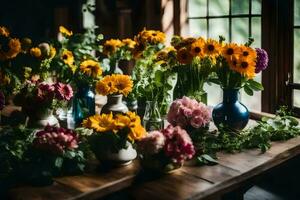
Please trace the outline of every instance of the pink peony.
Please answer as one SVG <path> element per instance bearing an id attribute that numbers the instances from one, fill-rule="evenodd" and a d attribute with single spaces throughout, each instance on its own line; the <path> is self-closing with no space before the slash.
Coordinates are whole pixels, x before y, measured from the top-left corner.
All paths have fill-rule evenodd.
<path id="1" fill-rule="evenodd" d="M 69 101 L 73 96 L 73 91 L 72 87 L 68 84 L 64 84 L 59 82 L 54 85 L 55 89 L 56 98 L 59 100 L 64 100 Z"/>
<path id="2" fill-rule="evenodd" d="M 150 132 L 143 138 L 137 143 L 139 151 L 143 153 L 143 154 L 147 154 L 152 155 L 157 153 L 164 147 L 165 143 L 165 138 L 163 134 L 159 131 L 153 131 L 151 132 Z"/>
<path id="3" fill-rule="evenodd" d="M 185 127 L 191 126 L 194 128 L 199 128 L 204 127 L 208 125 L 211 119 L 211 111 L 206 105 L 202 103 L 184 96 L 182 99 L 178 99 L 173 102 L 167 115 L 167 119 L 169 123 L 170 123 L 174 126 L 180 126 L 183 128 L 187 128 Z"/>
<path id="4" fill-rule="evenodd" d="M 34 147 L 43 150 L 48 151 L 52 153 L 58 154 L 62 154 L 65 150 L 72 150 L 78 147 L 78 138 L 77 134 L 73 131 L 69 129 L 59 128 L 48 126 L 45 129 L 36 133 L 35 138 L 33 142 Z"/>
<path id="5" fill-rule="evenodd" d="M 166 156 L 170 157 L 174 163 L 178 163 L 183 164 L 184 160 L 191 159 L 195 153 L 195 150 L 191 139 L 185 130 L 183 129 L 179 126 L 174 127 L 170 124 L 167 128 L 162 131 L 162 132 L 166 139 L 165 140 L 164 153 L 165 151 Z"/>

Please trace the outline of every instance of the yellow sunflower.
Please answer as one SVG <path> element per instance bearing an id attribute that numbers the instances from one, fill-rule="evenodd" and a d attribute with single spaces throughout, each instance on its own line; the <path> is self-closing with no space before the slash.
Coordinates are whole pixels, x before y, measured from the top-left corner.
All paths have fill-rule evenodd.
<path id="1" fill-rule="evenodd" d="M 59 28 L 59 32 L 66 36 L 68 36 L 68 37 L 73 35 L 73 33 L 74 32 L 70 31 L 63 26 L 60 26 Z"/>
<path id="2" fill-rule="evenodd" d="M 133 40 L 129 38 L 124 39 L 122 41 L 123 45 L 124 45 L 131 49 L 135 49 L 134 48 L 136 44 L 137 43 Z"/>
<path id="3" fill-rule="evenodd" d="M 97 132 L 101 132 L 114 131 L 116 127 L 115 126 L 115 121 L 113 118 L 113 114 L 111 113 L 109 114 L 100 114 L 102 115 L 97 114 L 86 119 L 82 122 L 83 127 L 93 129 Z"/>
<path id="4" fill-rule="evenodd" d="M 192 59 L 193 59 L 193 57 L 188 49 L 184 47 L 184 48 L 179 49 L 177 52 L 177 59 L 179 62 L 179 63 L 183 64 L 187 64 L 191 63 Z"/>
<path id="5" fill-rule="evenodd" d="M 230 44 L 226 44 L 223 48 L 222 46 L 222 54 L 225 59 L 229 62 L 234 58 L 232 57 L 237 57 L 241 54 L 241 50 L 237 44 L 233 43 L 228 43 Z"/>
<path id="6" fill-rule="evenodd" d="M 237 58 L 236 66 L 233 68 L 232 69 L 237 72 L 244 76 L 245 77 L 249 79 L 251 79 L 255 77 L 255 68 L 256 62 L 251 59 L 242 57 L 238 59 Z"/>
<path id="7" fill-rule="evenodd" d="M 119 94 L 124 94 L 122 95 L 127 96 L 132 90 L 133 86 L 133 82 L 130 77 L 131 76 L 119 74 L 113 74 L 112 77 L 114 77 L 115 82 L 114 84 L 116 89 L 117 89 Z"/>
<path id="8" fill-rule="evenodd" d="M 117 39 L 112 39 L 105 41 L 105 42 L 103 46 L 103 53 L 108 56 L 112 54 L 113 53 L 115 53 L 118 49 L 119 48 L 122 46 L 123 46 L 123 44 L 121 40 Z"/>
<path id="9" fill-rule="evenodd" d="M 197 56 L 201 58 L 204 56 L 204 50 L 205 40 L 202 38 L 197 39 L 195 42 L 194 41 L 191 45 L 190 52 L 193 56 Z"/>
<path id="10" fill-rule="evenodd" d="M 129 127 L 131 122 L 130 118 L 126 115 L 122 114 L 117 114 L 115 118 L 115 126 L 119 129 L 121 129 L 125 127 Z"/>
<path id="11" fill-rule="evenodd" d="M 116 93 L 117 91 L 116 87 L 115 86 L 115 81 L 114 77 L 108 75 L 106 76 L 102 79 L 103 80 L 98 81 L 96 85 L 96 89 L 97 93 L 102 94 L 100 95 L 106 96 L 110 94 Z"/>
<path id="12" fill-rule="evenodd" d="M 92 60 L 85 60 L 87 61 L 83 61 L 80 65 L 80 69 L 83 73 L 89 75 L 87 76 L 91 76 L 95 78 L 101 76 L 102 74 L 102 69 L 99 63 L 99 62 Z"/>
<path id="13" fill-rule="evenodd" d="M 10 33 L 8 29 L 6 27 L 2 26 L 0 26 L 0 36 L 9 37 Z"/>
<path id="14" fill-rule="evenodd" d="M 138 43 L 144 44 L 144 45 L 149 44 L 156 45 L 154 44 L 164 43 L 166 38 L 165 34 L 163 32 L 154 30 L 148 30 L 144 29 L 135 37 L 135 41 Z"/>
<path id="15" fill-rule="evenodd" d="M 241 47 L 240 45 L 240 48 L 241 56 L 246 58 L 249 59 L 247 58 L 254 60 L 256 60 L 257 55 L 255 49 L 252 48 L 247 46 L 242 45 Z"/>
<path id="16" fill-rule="evenodd" d="M 130 133 L 128 135 L 128 139 L 132 142 L 133 142 L 142 138 L 146 135 L 146 131 L 144 127 L 139 123 L 135 123 L 135 125 L 130 128 Z"/>
<path id="17" fill-rule="evenodd" d="M 211 39 L 207 39 L 209 40 L 206 40 L 204 47 L 204 51 L 205 55 L 209 56 L 213 58 L 214 58 L 219 55 L 221 48 L 221 44 L 217 42 L 218 41 Z"/>
<path id="18" fill-rule="evenodd" d="M 33 57 L 40 58 L 42 54 L 41 49 L 37 47 L 34 47 L 30 49 L 30 53 Z"/>
<path id="19" fill-rule="evenodd" d="M 76 66 L 74 64 L 74 57 L 72 52 L 66 49 L 64 50 L 63 51 L 61 56 L 61 60 L 62 59 L 64 63 L 68 65 L 72 71 L 74 73 L 76 69 Z"/>

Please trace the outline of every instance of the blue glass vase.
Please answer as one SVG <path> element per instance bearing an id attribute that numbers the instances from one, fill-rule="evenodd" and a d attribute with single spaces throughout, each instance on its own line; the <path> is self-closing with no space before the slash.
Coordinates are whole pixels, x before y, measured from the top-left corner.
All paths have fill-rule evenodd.
<path id="1" fill-rule="evenodd" d="M 249 112 L 246 106 L 239 101 L 238 98 L 239 93 L 239 89 L 224 89 L 223 92 L 223 102 L 214 107 L 212 114 L 213 120 L 216 126 L 220 127 L 221 123 L 224 127 L 234 130 L 241 130 L 246 127 L 247 124 L 249 120 Z"/>
<path id="2" fill-rule="evenodd" d="M 95 114 L 95 95 L 91 87 L 87 86 L 79 86 L 75 95 L 74 94 L 73 103 L 73 114 L 72 112 L 74 122 L 76 127 L 80 125 L 84 119 Z"/>

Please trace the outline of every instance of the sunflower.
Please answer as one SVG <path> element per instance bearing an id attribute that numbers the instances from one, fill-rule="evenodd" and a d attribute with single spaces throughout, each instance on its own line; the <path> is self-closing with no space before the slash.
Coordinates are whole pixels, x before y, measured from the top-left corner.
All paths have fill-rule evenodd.
<path id="1" fill-rule="evenodd" d="M 20 43 L 19 39 L 13 38 L 15 39 L 11 39 L 8 41 L 7 48 L 2 48 L 4 47 L 0 45 L 0 60 L 6 60 L 14 58 L 20 53 L 22 49 L 21 48 L 21 41 Z"/>
<path id="2" fill-rule="evenodd" d="M 146 44 L 150 44 L 155 45 L 160 43 L 164 43 L 166 38 L 165 34 L 163 32 L 154 30 L 148 30 L 144 29 L 135 37 L 135 41 L 138 43 L 146 45 Z"/>
<path id="3" fill-rule="evenodd" d="M 2 26 L 0 26 L 0 36 L 9 37 L 10 33 L 8 29 L 6 27 Z"/>
<path id="4" fill-rule="evenodd" d="M 208 39 L 205 43 L 204 47 L 204 51 L 205 55 L 209 56 L 213 58 L 214 58 L 219 55 L 221 48 L 221 44 L 217 42 L 218 41 L 212 39 Z"/>
<path id="5" fill-rule="evenodd" d="M 230 44 L 226 44 L 223 48 L 222 46 L 222 54 L 225 59 L 229 62 L 234 58 L 232 57 L 237 57 L 241 54 L 241 50 L 237 44 L 233 43 L 228 43 Z"/>
<path id="6" fill-rule="evenodd" d="M 102 69 L 99 63 L 93 60 L 85 60 L 87 61 L 83 61 L 80 65 L 80 69 L 83 73 L 89 75 L 87 76 L 91 76 L 95 78 L 101 76 L 102 74 Z"/>
<path id="7" fill-rule="evenodd" d="M 65 64 L 67 64 L 69 66 L 73 73 L 75 72 L 76 68 L 74 64 L 74 57 L 72 52 L 66 49 L 64 49 L 62 53 L 61 58 Z"/>
<path id="8" fill-rule="evenodd" d="M 248 79 L 253 79 L 255 76 L 255 68 L 256 62 L 251 59 L 242 57 L 242 58 L 237 59 L 236 66 L 233 68 L 232 69 Z"/>
<path id="9" fill-rule="evenodd" d="M 193 56 L 197 56 L 201 58 L 204 56 L 204 50 L 205 40 L 202 38 L 197 39 L 195 42 L 194 41 L 191 45 L 190 52 Z"/>
<path id="10" fill-rule="evenodd" d="M 73 33 L 74 32 L 70 31 L 63 26 L 60 26 L 59 28 L 59 32 L 63 34 L 64 36 L 68 36 L 68 37 L 73 35 Z"/>
<path id="11" fill-rule="evenodd" d="M 103 46 L 104 50 L 103 48 L 103 53 L 108 56 L 112 54 L 113 53 L 115 53 L 118 49 L 119 48 L 122 46 L 123 46 L 123 44 L 121 40 L 117 39 L 112 39 L 105 41 L 105 42 Z"/>
<path id="12" fill-rule="evenodd" d="M 34 47 L 30 49 L 30 53 L 33 57 L 40 58 L 42 54 L 41 49 L 37 47 Z"/>
<path id="13" fill-rule="evenodd" d="M 113 118 L 113 114 L 111 113 L 109 114 L 103 114 L 99 115 L 99 114 L 92 116 L 84 120 L 82 124 L 84 126 L 82 127 L 93 129 L 98 132 L 103 132 L 112 131 L 116 129 L 115 125 L 115 121 Z"/>
<path id="14" fill-rule="evenodd" d="M 255 49 L 252 48 L 247 46 L 242 45 L 241 47 L 240 45 L 240 48 L 241 56 L 246 58 L 249 59 L 247 58 L 254 60 L 256 60 L 257 55 Z"/>
<path id="15" fill-rule="evenodd" d="M 132 142 L 133 142 L 142 138 L 146 135 L 146 131 L 144 127 L 139 123 L 135 123 L 135 125 L 131 127 L 130 128 L 130 133 L 128 135 L 128 139 Z"/>
<path id="16" fill-rule="evenodd" d="M 131 122 L 130 118 L 126 115 L 122 114 L 117 114 L 115 120 L 115 126 L 119 128 L 117 129 L 121 129 L 125 127 L 129 127 Z"/>
<path id="17" fill-rule="evenodd" d="M 177 52 L 177 59 L 179 62 L 179 63 L 183 64 L 187 64 L 191 63 L 191 62 L 193 58 L 191 54 L 190 55 L 190 51 L 186 50 L 188 49 L 184 47 L 184 48 L 179 49 Z"/>
<path id="18" fill-rule="evenodd" d="M 132 90 L 133 86 L 133 82 L 130 77 L 131 76 L 119 74 L 114 74 L 111 76 L 114 76 L 115 82 L 115 86 L 118 91 L 118 93 L 123 94 L 125 96 L 127 96 Z"/>
<path id="19" fill-rule="evenodd" d="M 127 46 L 129 49 L 134 49 L 134 48 L 136 44 L 137 43 L 133 40 L 129 38 L 124 39 L 122 41 L 123 45 Z"/>
<path id="20" fill-rule="evenodd" d="M 110 94 L 116 93 L 117 91 L 116 87 L 115 86 L 115 81 L 114 77 L 107 75 L 109 76 L 105 76 L 102 80 L 98 81 L 96 85 L 96 89 L 97 93 L 102 94 L 100 95 L 106 96 Z"/>

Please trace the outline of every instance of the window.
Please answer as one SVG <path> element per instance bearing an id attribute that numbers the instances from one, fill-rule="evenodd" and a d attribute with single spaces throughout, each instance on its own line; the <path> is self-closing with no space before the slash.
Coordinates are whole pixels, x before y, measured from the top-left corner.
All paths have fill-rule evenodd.
<path id="1" fill-rule="evenodd" d="M 203 36 L 207 38 L 213 38 L 218 39 L 219 34 L 225 36 L 228 41 L 233 41 L 237 43 L 246 43 L 249 37 L 253 37 L 255 40 L 253 47 L 261 47 L 261 0 L 189 0 L 188 5 L 189 36 Z M 252 110 L 261 111 L 261 92 L 256 92 L 253 97 L 246 96 L 243 91 L 241 94 L 242 101 Z M 221 101 L 222 95 L 219 86 L 214 85 L 206 87 L 213 87 L 213 89 L 206 89 L 206 91 L 215 91 L 208 94 L 208 104 L 215 105 Z M 256 80 L 261 82 L 261 76 L 257 76 Z"/>
<path id="2" fill-rule="evenodd" d="M 298 111 L 300 108 L 300 0 L 294 0 L 294 21 L 293 25 L 294 37 L 294 53 L 293 72 L 293 83 L 291 84 L 290 85 L 293 90 L 293 105 Z"/>

